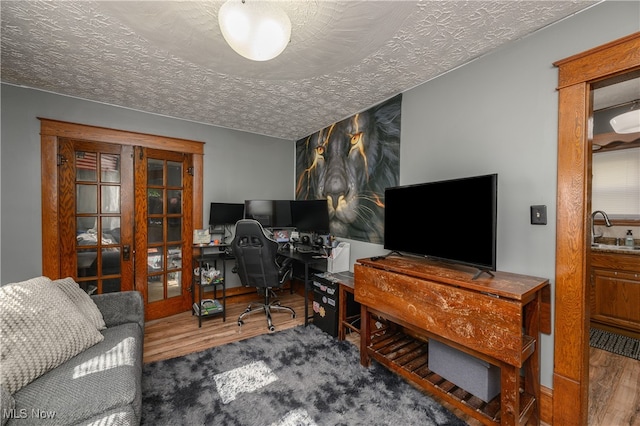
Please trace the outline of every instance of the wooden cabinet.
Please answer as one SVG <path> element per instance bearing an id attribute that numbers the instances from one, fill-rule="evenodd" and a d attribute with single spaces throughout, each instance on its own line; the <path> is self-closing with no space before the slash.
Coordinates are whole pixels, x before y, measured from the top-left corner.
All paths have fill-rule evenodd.
<path id="1" fill-rule="evenodd" d="M 391 256 L 380 260 L 360 259 L 354 268 L 355 286 L 355 300 L 361 304 L 361 363 L 367 367 L 373 359 L 412 382 L 430 392 L 436 393 L 442 398 L 485 424 L 538 424 L 540 392 L 539 379 L 539 335 L 541 331 L 550 332 L 548 289 L 547 279 L 496 271 L 495 276 L 483 275 L 474 281 L 475 268 L 446 265 L 421 258 Z M 428 369 L 428 342 L 430 337 L 500 368 L 501 394 L 486 403 L 435 374 Z"/>
<path id="2" fill-rule="evenodd" d="M 593 326 L 640 338 L 640 256 L 632 254 L 601 252 L 593 250 L 591 258 L 590 296 L 590 319 Z"/>

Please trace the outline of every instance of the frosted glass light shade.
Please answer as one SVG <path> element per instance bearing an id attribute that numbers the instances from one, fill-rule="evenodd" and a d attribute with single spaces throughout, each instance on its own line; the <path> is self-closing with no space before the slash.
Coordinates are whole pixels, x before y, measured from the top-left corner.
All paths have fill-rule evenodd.
<path id="1" fill-rule="evenodd" d="M 289 42 L 291 33 L 291 23 L 287 14 L 274 2 L 254 0 L 229 0 L 220 7 L 218 14 L 219 25 L 223 36 L 229 45 L 240 55 L 253 61 L 265 61 L 275 58 L 284 50 Z"/>
<path id="2" fill-rule="evenodd" d="M 610 120 L 610 124 L 615 132 L 621 134 L 626 134 L 631 133 L 640 132 L 640 109 L 636 109 L 619 115 Z"/>

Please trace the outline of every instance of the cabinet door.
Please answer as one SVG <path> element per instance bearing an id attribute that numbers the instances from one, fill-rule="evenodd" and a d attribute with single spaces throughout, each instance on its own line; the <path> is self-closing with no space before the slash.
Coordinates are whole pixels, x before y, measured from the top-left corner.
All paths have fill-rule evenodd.
<path id="1" fill-rule="evenodd" d="M 621 272 L 612 270 L 593 268 L 593 287 L 594 299 L 592 304 L 593 308 L 591 319 L 612 325 L 622 327 L 636 331 L 640 331 L 640 278 L 640 273 L 626 272 Z"/>

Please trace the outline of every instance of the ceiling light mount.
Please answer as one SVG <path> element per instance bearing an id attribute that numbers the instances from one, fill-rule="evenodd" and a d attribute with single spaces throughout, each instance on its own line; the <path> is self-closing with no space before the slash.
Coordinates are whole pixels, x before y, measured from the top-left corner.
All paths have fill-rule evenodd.
<path id="1" fill-rule="evenodd" d="M 250 0 L 229 0 L 220 7 L 218 14 L 218 21 L 223 36 L 232 49 L 245 58 L 256 61 L 266 61 L 274 58 L 283 52 L 290 40 L 291 30 L 291 21 L 283 9 L 274 1 Z"/>

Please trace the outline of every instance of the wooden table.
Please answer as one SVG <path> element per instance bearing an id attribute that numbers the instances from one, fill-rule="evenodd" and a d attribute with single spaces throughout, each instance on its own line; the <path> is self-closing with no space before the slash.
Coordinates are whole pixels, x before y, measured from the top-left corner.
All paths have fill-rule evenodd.
<path id="1" fill-rule="evenodd" d="M 345 340 L 347 329 L 360 334 L 360 327 L 354 324 L 360 319 L 360 314 L 356 315 L 348 315 L 348 308 L 349 294 L 354 295 L 354 281 L 352 273 L 342 272 L 344 273 L 334 273 L 333 275 L 339 279 L 339 290 L 338 333 L 338 340 Z"/>
<path id="2" fill-rule="evenodd" d="M 547 279 L 504 272 L 494 272 L 494 276 L 483 274 L 475 280 L 476 268 L 446 264 L 421 258 L 404 256 L 391 256 L 377 260 L 359 259 L 354 268 L 355 300 L 361 304 L 361 364 L 367 367 L 373 359 L 428 391 L 434 393 L 483 423 L 490 425 L 539 424 L 540 396 L 539 337 L 541 331 L 550 332 L 549 315 L 550 304 L 545 295 L 549 284 Z M 428 368 L 428 338 L 433 338 L 463 352 L 500 367 L 501 393 L 487 404 L 432 372 Z M 379 316 L 388 321 L 387 327 L 373 329 L 374 320 L 379 325 Z"/>

